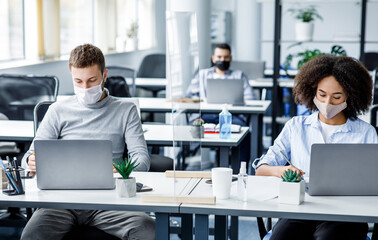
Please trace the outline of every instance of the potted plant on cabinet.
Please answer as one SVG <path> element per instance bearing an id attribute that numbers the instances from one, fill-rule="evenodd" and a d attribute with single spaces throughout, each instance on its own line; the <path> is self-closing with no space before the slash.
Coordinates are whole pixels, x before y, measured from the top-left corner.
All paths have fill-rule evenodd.
<path id="1" fill-rule="evenodd" d="M 200 118 L 194 120 L 190 131 L 192 135 L 193 138 L 204 138 L 204 125 L 203 127 L 204 122 L 205 121 Z"/>
<path id="2" fill-rule="evenodd" d="M 281 177 L 282 181 L 281 183 L 280 181 L 279 192 L 279 202 L 281 203 L 290 204 L 294 204 L 298 205 L 302 203 L 304 201 L 305 187 L 305 182 L 301 176 L 301 173 L 290 169 L 287 169 L 283 174 Z"/>
<path id="3" fill-rule="evenodd" d="M 136 196 L 136 180 L 134 177 L 130 177 L 131 172 L 140 164 L 136 164 L 136 160 L 132 161 L 131 158 L 127 158 L 122 159 L 122 158 L 113 160 L 113 165 L 114 167 L 118 172 L 121 176 L 122 177 L 116 178 L 116 191 L 119 197 L 132 197 Z"/>
<path id="4" fill-rule="evenodd" d="M 329 54 L 335 56 L 345 56 L 347 55 L 346 51 L 342 46 L 338 45 L 332 45 L 330 53 L 326 53 L 322 52 L 318 49 L 310 50 L 308 49 L 302 52 L 299 52 L 295 54 L 289 54 L 286 58 L 284 63 L 283 64 L 283 68 L 286 72 L 288 76 L 288 74 L 287 70 L 288 70 L 293 60 L 293 59 L 297 58 L 298 59 L 297 68 L 299 70 L 301 66 L 316 56 L 321 55 Z M 296 43 L 298 44 L 291 45 L 289 48 L 293 47 L 294 46 L 300 45 L 303 43 Z"/>
<path id="5" fill-rule="evenodd" d="M 128 39 L 131 41 L 131 45 L 130 50 L 137 50 L 138 48 L 138 24 L 137 22 L 133 22 L 133 24 L 132 22 L 129 29 L 128 29 L 126 34 Z"/>
<path id="6" fill-rule="evenodd" d="M 323 19 L 319 14 L 316 9 L 315 6 L 312 5 L 304 8 L 291 8 L 288 10 L 291 14 L 295 16 L 295 18 L 299 20 L 296 24 L 295 26 L 296 34 L 296 41 L 311 41 L 312 39 L 314 28 L 314 23 L 315 19 L 318 19 L 323 20 Z"/>

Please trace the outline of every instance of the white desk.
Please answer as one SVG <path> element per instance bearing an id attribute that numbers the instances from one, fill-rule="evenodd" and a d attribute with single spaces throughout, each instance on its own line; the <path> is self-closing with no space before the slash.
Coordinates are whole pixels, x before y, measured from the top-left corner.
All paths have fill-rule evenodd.
<path id="1" fill-rule="evenodd" d="M 141 195 L 148 194 L 155 194 L 174 195 L 173 189 L 176 188 L 176 194 L 187 195 L 192 190 L 194 185 L 189 183 L 194 179 L 180 179 L 166 178 L 164 173 L 149 173 L 133 172 L 132 175 L 136 177 L 137 181 L 149 186 L 154 190 L 150 192 L 137 193 L 136 197 L 130 198 L 119 198 L 115 190 L 40 190 L 37 188 L 36 179 L 26 179 L 26 192 L 24 195 L 10 196 L 0 193 L 0 206 L 5 207 L 49 208 L 60 209 L 77 209 L 100 210 L 134 211 L 143 212 L 156 212 L 156 239 L 169 239 L 169 213 L 179 213 L 179 203 L 146 203 L 141 201 Z"/>
<path id="2" fill-rule="evenodd" d="M 202 147 L 218 147 L 220 150 L 220 166 L 229 166 L 229 155 L 230 147 L 232 152 L 231 156 L 231 165 L 235 172 L 239 169 L 239 160 L 240 148 L 239 146 L 241 142 L 247 135 L 249 128 L 247 127 L 242 127 L 240 133 L 233 133 L 230 140 L 219 139 L 219 134 L 205 134 L 205 138 L 200 139 L 192 137 L 190 133 L 190 126 L 177 126 L 173 128 L 172 125 L 151 125 L 143 124 L 142 126 L 145 131 L 144 135 L 147 144 L 150 145 L 169 146 L 173 146 L 173 140 L 178 141 L 184 144 L 189 144 L 195 142 L 200 143 Z M 33 122 L 31 121 L 0 120 L 0 141 L 30 142 L 34 139 Z M 173 131 L 175 131 L 175 139 L 174 136 Z"/>
<path id="3" fill-rule="evenodd" d="M 249 127 L 251 134 L 251 160 L 261 156 L 263 150 L 262 135 L 262 123 L 263 115 L 272 102 L 270 101 L 252 100 L 254 101 L 247 101 L 245 106 L 229 106 L 229 111 L 233 114 L 244 114 L 249 116 Z M 164 98 L 140 98 L 136 98 L 139 102 L 139 107 L 142 112 L 150 112 L 154 113 L 159 112 L 164 113 L 168 113 L 172 112 L 172 109 L 180 109 L 188 113 L 197 113 L 201 110 L 201 113 L 212 113 L 219 114 L 222 110 L 222 104 L 217 104 L 199 103 L 195 104 L 191 103 L 171 102 Z M 61 101 L 70 96 L 67 95 L 59 95 L 56 101 Z"/>
<path id="4" fill-rule="evenodd" d="M 167 84 L 167 80 L 164 78 L 136 78 L 135 81 L 135 86 L 138 87 L 152 87 L 165 88 Z M 127 83 L 130 87 L 132 84 L 132 80 L 128 78 L 127 81 Z"/>
<path id="5" fill-rule="evenodd" d="M 272 88 L 273 86 L 273 79 L 271 78 L 261 78 L 257 79 L 249 80 L 249 84 L 254 88 Z M 293 88 L 294 86 L 294 79 L 282 78 L 278 79 L 278 81 L 279 87 Z"/>
<path id="6" fill-rule="evenodd" d="M 165 78 L 137 78 L 136 77 L 135 82 L 136 87 L 155 87 L 164 88 L 166 87 L 168 82 Z M 249 82 L 252 87 L 259 88 L 270 88 L 273 86 L 273 82 L 272 78 L 261 78 L 259 79 L 250 79 Z M 280 77 L 279 82 L 280 87 L 285 87 L 292 88 L 294 84 L 294 79 L 281 78 Z M 127 79 L 127 83 L 128 85 L 132 85 L 132 83 L 131 79 Z"/>
<path id="7" fill-rule="evenodd" d="M 378 196 L 309 196 L 306 192 L 305 202 L 300 205 L 279 204 L 277 198 L 265 201 L 260 201 L 249 198 L 247 203 L 237 200 L 237 185 L 234 181 L 232 185 L 232 191 L 231 198 L 227 200 L 217 200 L 216 205 L 209 206 L 188 204 L 182 204 L 180 207 L 180 213 L 192 214 L 196 214 L 196 222 L 198 216 L 200 222 L 197 229 L 196 223 L 196 235 L 200 235 L 199 239 L 208 233 L 208 215 L 235 216 L 268 217 L 280 218 L 305 219 L 319 220 L 338 221 L 369 222 L 378 223 L 378 207 L 377 209 Z M 200 196 L 212 195 L 212 186 L 207 184 L 202 180 L 192 192 L 191 195 Z M 266 186 L 259 185 L 249 186 L 249 191 L 253 193 L 253 188 L 261 188 Z M 254 176 L 249 176 L 249 178 L 257 178 Z M 277 191 L 278 185 L 276 189 L 271 191 Z M 265 177 L 256 177 L 260 179 Z"/>

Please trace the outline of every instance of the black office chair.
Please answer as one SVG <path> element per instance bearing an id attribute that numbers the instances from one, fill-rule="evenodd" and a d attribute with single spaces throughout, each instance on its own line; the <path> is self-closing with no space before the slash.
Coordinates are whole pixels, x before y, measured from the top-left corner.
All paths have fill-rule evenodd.
<path id="1" fill-rule="evenodd" d="M 366 52 L 362 54 L 360 58 L 361 61 L 369 71 L 373 71 L 374 69 L 378 67 L 378 52 Z"/>
<path id="2" fill-rule="evenodd" d="M 107 66 L 106 69 L 108 69 L 108 78 L 111 77 L 116 76 L 120 76 L 124 77 L 125 80 L 130 79 L 132 79 L 132 83 L 129 90 L 131 96 L 134 97 L 135 97 L 136 93 L 136 86 L 135 84 L 136 72 L 134 69 L 125 67 L 115 66 Z"/>
<path id="3" fill-rule="evenodd" d="M 373 88 L 373 104 L 378 103 L 378 92 L 375 91 L 375 86 L 377 77 L 378 67 L 378 52 L 366 52 L 361 55 L 360 59 L 367 69 L 372 72 Z"/>
<path id="4" fill-rule="evenodd" d="M 173 170 L 173 167 L 174 161 L 172 158 L 165 156 L 157 154 L 150 154 L 150 172 L 164 172 L 167 170 Z"/>
<path id="5" fill-rule="evenodd" d="M 137 77 L 142 78 L 166 78 L 166 55 L 164 54 L 152 54 L 144 57 L 138 71 L 137 76 Z M 162 90 L 165 90 L 165 87 L 144 87 L 142 88 L 153 92 L 153 97 L 157 97 L 158 92 Z"/>
<path id="6" fill-rule="evenodd" d="M 116 237 L 105 232 L 94 227 L 86 226 L 82 225 L 84 226 L 76 226 L 69 232 L 64 236 L 63 240 L 81 240 L 85 239 L 96 240 L 118 240 L 120 239 Z M 36 133 L 38 127 L 43 118 L 51 104 L 54 102 L 50 101 L 44 101 L 46 102 L 41 102 L 36 105 L 34 109 L 34 132 Z"/>
<path id="7" fill-rule="evenodd" d="M 9 74 L 0 74 L 0 112 L 4 113 L 10 120 L 33 120 L 33 109 L 38 102 L 45 101 L 55 101 L 57 96 L 59 85 L 58 77 L 52 76 L 17 75 Z"/>
<path id="8" fill-rule="evenodd" d="M 372 126 L 376 129 L 378 135 L 377 115 L 378 109 L 378 103 L 377 105 L 373 105 L 370 110 L 370 122 Z"/>
<path id="9" fill-rule="evenodd" d="M 118 97 L 131 97 L 131 94 L 129 88 L 125 79 L 123 76 L 110 76 L 112 77 L 107 77 L 104 87 L 108 89 L 110 95 Z"/>

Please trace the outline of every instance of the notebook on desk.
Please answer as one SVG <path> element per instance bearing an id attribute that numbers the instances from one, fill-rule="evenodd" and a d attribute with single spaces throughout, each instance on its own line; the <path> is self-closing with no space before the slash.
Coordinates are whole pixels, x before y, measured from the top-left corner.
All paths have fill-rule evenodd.
<path id="1" fill-rule="evenodd" d="M 310 176 L 308 193 L 311 195 L 336 196 L 378 196 L 378 176 L 377 172 L 378 166 L 378 144 L 313 144 L 311 150 Z"/>
<path id="2" fill-rule="evenodd" d="M 244 83 L 243 79 L 215 79 L 207 78 L 207 84 L 206 93 L 207 103 L 221 104 L 244 105 Z"/>
<path id="3" fill-rule="evenodd" d="M 37 187 L 42 190 L 55 189 L 113 189 L 115 186 L 113 175 L 112 142 L 108 140 L 35 140 L 34 143 L 36 159 L 37 177 Z"/>

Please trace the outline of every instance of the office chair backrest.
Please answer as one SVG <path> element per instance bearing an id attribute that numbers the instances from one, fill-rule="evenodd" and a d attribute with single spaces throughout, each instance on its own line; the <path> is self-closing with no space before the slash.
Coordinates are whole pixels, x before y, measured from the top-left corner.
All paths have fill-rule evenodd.
<path id="1" fill-rule="evenodd" d="M 107 79 L 105 83 L 105 89 L 106 87 L 109 91 L 109 94 L 116 97 L 131 97 L 130 91 L 126 81 L 124 77 L 122 76 L 110 76 L 112 77 L 107 77 Z"/>
<path id="2" fill-rule="evenodd" d="M 36 104 L 41 101 L 55 101 L 57 96 L 59 85 L 58 77 L 52 76 L 17 75 L 9 74 L 0 74 L 0 112 L 2 112 L 12 120 L 33 120 L 32 112 Z"/>
<path id="3" fill-rule="evenodd" d="M 130 92 L 131 96 L 135 96 L 136 91 L 135 80 L 136 76 L 136 72 L 134 69 L 125 67 L 115 66 L 107 66 L 106 69 L 108 69 L 108 77 L 119 76 L 121 76 L 125 78 L 125 80 L 131 79 L 132 81 L 132 83 L 130 87 Z M 126 82 L 127 84 L 127 81 Z"/>
<path id="4" fill-rule="evenodd" d="M 254 79 L 263 78 L 264 76 L 265 65 L 265 61 L 232 61 L 231 64 L 231 69 L 243 71 L 245 75 L 246 75 L 248 79 Z"/>
<path id="5" fill-rule="evenodd" d="M 378 68 L 378 52 L 366 52 L 361 55 L 360 59 L 368 70 L 371 71 L 372 71 L 377 68 Z"/>
<path id="6" fill-rule="evenodd" d="M 164 54 L 152 54 L 144 57 L 138 71 L 137 76 L 137 77 L 146 78 L 166 78 L 166 55 Z"/>
<path id="7" fill-rule="evenodd" d="M 34 131 L 34 135 L 35 137 L 38 128 L 42 120 L 51 104 L 55 102 L 53 101 L 42 101 L 44 102 L 39 102 L 35 107 L 33 113 L 33 121 Z"/>
<path id="8" fill-rule="evenodd" d="M 370 110 L 370 122 L 372 126 L 376 129 L 378 135 L 377 115 L 378 111 L 378 103 L 377 105 L 373 105 Z"/>

